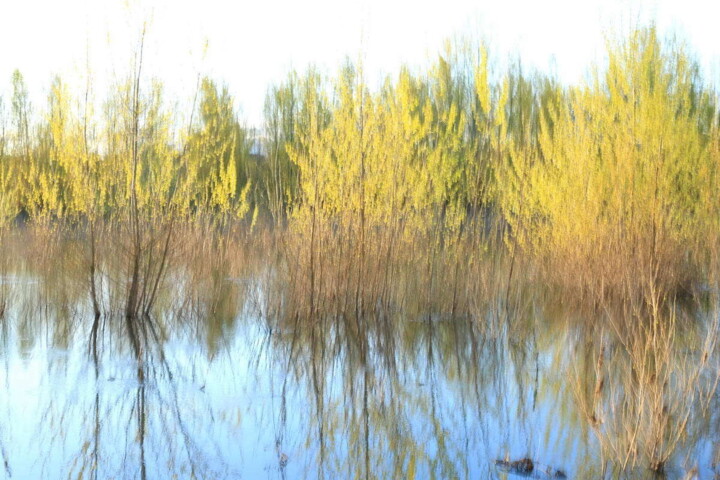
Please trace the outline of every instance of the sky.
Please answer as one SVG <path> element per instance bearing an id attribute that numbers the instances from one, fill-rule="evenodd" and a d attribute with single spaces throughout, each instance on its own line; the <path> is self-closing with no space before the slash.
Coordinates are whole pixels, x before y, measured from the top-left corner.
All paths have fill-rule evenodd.
<path id="1" fill-rule="evenodd" d="M 84 84 L 83 78 L 89 67 L 99 97 L 108 83 L 129 73 L 133 51 L 137 51 L 142 25 L 146 24 L 143 79 L 162 78 L 169 101 L 185 108 L 194 90 L 199 71 L 228 86 L 241 116 L 250 124 L 259 125 L 267 86 L 282 81 L 291 69 L 303 70 L 311 63 L 332 74 L 345 58 L 362 59 L 369 81 L 378 81 L 386 74 L 394 74 L 403 63 L 420 67 L 440 52 L 445 41 L 458 36 L 487 41 L 492 58 L 503 59 L 518 55 L 527 66 L 555 73 L 566 84 L 581 80 L 595 62 L 601 61 L 607 35 L 626 32 L 634 25 L 655 22 L 661 31 L 679 34 L 698 57 L 710 82 L 720 83 L 720 34 L 716 19 L 720 17 L 720 3 L 710 0 L 433 0 L 307 0 L 256 0 L 252 2 L 223 0 L 0 0 L 0 94 L 9 95 L 11 72 L 17 68 L 23 73 L 34 104 L 44 104 L 53 75 L 60 75 L 71 84 Z"/>

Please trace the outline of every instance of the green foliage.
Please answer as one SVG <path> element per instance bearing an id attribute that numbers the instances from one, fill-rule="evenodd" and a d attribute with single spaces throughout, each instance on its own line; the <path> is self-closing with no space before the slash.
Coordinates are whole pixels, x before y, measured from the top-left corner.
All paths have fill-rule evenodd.
<path id="1" fill-rule="evenodd" d="M 190 145 L 187 166 L 188 180 L 195 190 L 192 195 L 194 208 L 205 206 L 221 213 L 236 213 L 242 216 L 248 211 L 247 194 L 250 183 L 245 168 L 248 154 L 245 138 L 235 115 L 233 101 L 225 87 L 221 91 L 212 80 L 204 78 L 201 85 L 200 124 L 192 133 L 189 141 Z"/>
<path id="2" fill-rule="evenodd" d="M 582 255 L 591 255 L 604 241 L 643 245 L 654 253 L 661 247 L 660 242 L 683 243 L 708 234 L 710 212 L 717 212 L 717 200 L 710 200 L 712 185 L 717 185 L 717 157 L 711 153 L 711 113 L 717 110 L 710 90 L 703 88 L 697 68 L 678 44 L 661 44 L 653 28 L 634 33 L 626 43 L 611 48 L 607 70 L 598 73 L 590 84 L 569 89 L 564 101 L 551 94 L 536 101 L 541 113 L 533 125 L 537 132 L 528 132 L 529 138 L 537 139 L 537 148 L 514 148 L 510 168 L 515 173 L 516 183 L 504 200 L 509 217 L 517 231 L 525 231 L 534 248 L 558 252 L 575 249 Z"/>
<path id="3" fill-rule="evenodd" d="M 282 218 L 285 211 L 297 195 L 298 185 L 298 172 L 296 167 L 290 159 L 289 152 L 290 148 L 297 148 L 296 139 L 296 130 L 299 126 L 299 113 L 302 107 L 302 98 L 300 94 L 300 80 L 297 74 L 293 72 L 288 77 L 286 81 L 280 85 L 271 87 L 266 96 L 264 111 L 265 117 L 265 134 L 263 144 L 266 156 L 266 171 L 262 178 L 262 182 L 266 192 L 267 206 L 276 220 Z"/>
<path id="4" fill-rule="evenodd" d="M 34 124 L 23 76 L 15 71 L 9 108 L 0 108 L 0 218 L 6 221 L 23 211 L 33 218 L 118 216 L 129 207 L 135 170 L 133 142 L 137 142 L 137 205 L 151 216 L 174 211 L 186 216 L 209 214 L 242 219 L 252 208 L 254 224 L 265 211 L 279 222 L 289 218 L 300 231 L 319 221 L 364 235 L 390 227 L 412 233 L 430 233 L 445 241 L 493 218 L 504 230 L 508 246 L 541 255 L 590 256 L 597 246 L 622 243 L 654 255 L 668 245 L 682 245 L 701 253 L 704 239 L 716 238 L 720 227 L 720 202 L 715 190 L 720 183 L 720 135 L 717 96 L 681 43 L 662 41 L 652 27 L 635 31 L 623 42 L 609 45 L 608 60 L 585 84 L 563 87 L 553 78 L 526 72 L 518 60 L 502 75 L 493 72 L 487 49 L 449 43 L 426 71 L 404 68 L 374 91 L 368 86 L 361 65 L 347 62 L 332 79 L 311 68 L 303 75 L 292 72 L 285 81 L 267 90 L 264 129 L 259 137 L 239 122 L 230 92 L 207 77 L 200 82 L 198 111 L 190 128 L 174 124 L 175 114 L 164 104 L 160 82 L 141 89 L 135 117 L 132 82 L 119 83 L 105 102 L 99 119 L 94 115 L 91 102 L 78 103 L 62 79 L 53 80 L 42 120 Z"/>

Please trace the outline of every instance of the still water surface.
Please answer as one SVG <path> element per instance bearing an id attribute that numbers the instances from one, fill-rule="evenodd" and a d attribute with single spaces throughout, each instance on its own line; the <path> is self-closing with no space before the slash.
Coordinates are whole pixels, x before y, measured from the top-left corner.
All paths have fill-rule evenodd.
<path id="1" fill-rule="evenodd" d="M 584 320 L 556 319 L 545 306 L 528 303 L 521 315 L 499 314 L 502 304 L 488 310 L 486 318 L 451 318 L 433 313 L 415 319 L 396 314 L 359 325 L 362 335 L 345 321 L 274 321 L 264 309 L 268 302 L 261 281 L 227 278 L 216 280 L 215 295 L 188 303 L 185 283 L 177 275 L 160 311 L 148 319 L 140 358 L 133 354 L 123 316 L 107 315 L 95 324 L 89 304 L 71 294 L 73 287 L 25 273 L 1 278 L 7 305 L 0 326 L 0 440 L 3 462 L 0 477 L 61 479 L 70 478 L 247 478 L 251 479 L 348 478 L 521 478 L 496 468 L 495 459 L 532 458 L 536 465 L 534 478 L 550 478 L 544 471 L 563 472 L 569 478 L 599 478 L 603 462 L 598 439 L 578 405 L 578 391 L 593 388 L 596 359 L 588 345 L 599 338 Z M 666 470 L 669 478 L 681 478 L 690 467 L 698 465 L 701 478 L 711 478 L 720 439 L 718 396 L 713 395 L 707 418 L 690 418 L 687 437 L 680 443 Z M 638 468 L 626 474 L 633 478 L 653 478 L 646 469 Z"/>

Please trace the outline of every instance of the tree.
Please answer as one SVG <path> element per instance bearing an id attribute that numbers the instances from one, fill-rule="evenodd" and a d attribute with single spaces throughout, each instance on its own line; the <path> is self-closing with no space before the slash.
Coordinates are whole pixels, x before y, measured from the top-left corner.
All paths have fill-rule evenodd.
<path id="1" fill-rule="evenodd" d="M 192 133 L 189 141 L 190 149 L 188 168 L 189 177 L 196 187 L 194 198 L 195 208 L 210 208 L 225 213 L 233 213 L 242 217 L 249 208 L 247 197 L 251 183 L 246 170 L 247 152 L 247 139 L 234 113 L 233 101 L 226 87 L 220 90 L 212 80 L 204 78 L 201 85 L 200 124 Z"/>

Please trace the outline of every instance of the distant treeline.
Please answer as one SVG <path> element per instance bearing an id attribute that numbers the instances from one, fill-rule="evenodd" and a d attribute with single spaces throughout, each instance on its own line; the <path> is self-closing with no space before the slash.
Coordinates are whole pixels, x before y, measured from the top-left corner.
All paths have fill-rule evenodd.
<path id="1" fill-rule="evenodd" d="M 367 87 L 361 64 L 346 63 L 332 79 L 312 68 L 268 89 L 264 125 L 259 134 L 242 125 L 229 92 L 207 77 L 198 83 L 198 99 L 188 127 L 173 121 L 180 116 L 163 101 L 161 84 L 139 82 L 140 76 L 117 85 L 97 112 L 85 98 L 73 98 L 64 80 L 54 78 L 46 104 L 32 112 L 21 73 L 12 76 L 12 95 L 0 104 L 0 216 L 6 223 L 16 218 L 77 220 L 124 217 L 135 195 L 138 209 L 150 217 L 174 215 L 189 218 L 200 214 L 218 219 L 265 218 L 307 226 L 309 221 L 362 229 L 400 224 L 405 231 L 440 231 L 450 236 L 493 219 L 501 221 L 509 246 L 541 251 L 570 251 L 583 255 L 620 241 L 648 245 L 653 256 L 662 245 L 682 245 L 685 250 L 717 239 L 720 228 L 720 125 L 717 90 L 702 79 L 696 62 L 679 42 L 662 40 L 653 27 L 638 30 L 608 49 L 607 60 L 580 85 L 567 86 L 541 73 L 528 74 L 517 61 L 503 73 L 491 71 L 486 49 L 449 44 L 425 72 L 404 68 L 377 89 Z"/>

